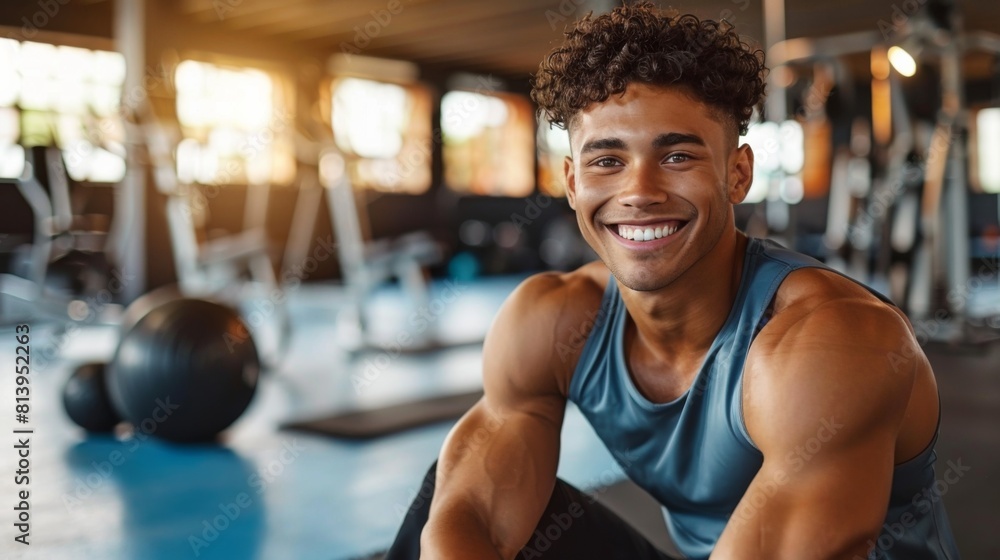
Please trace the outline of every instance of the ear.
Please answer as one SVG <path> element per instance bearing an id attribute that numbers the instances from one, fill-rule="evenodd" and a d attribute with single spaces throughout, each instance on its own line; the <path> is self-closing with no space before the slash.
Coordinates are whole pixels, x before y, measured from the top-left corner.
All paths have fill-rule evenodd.
<path id="1" fill-rule="evenodd" d="M 749 144 L 745 144 L 735 149 L 734 156 L 730 162 L 728 184 L 728 196 L 730 203 L 735 204 L 741 203 L 745 198 L 749 190 L 753 180 L 753 169 L 754 155 Z"/>
<path id="2" fill-rule="evenodd" d="M 571 157 L 567 156 L 564 159 L 564 174 L 566 185 L 567 200 L 571 208 L 575 210 L 575 200 L 576 196 L 575 187 L 575 177 L 573 161 Z"/>

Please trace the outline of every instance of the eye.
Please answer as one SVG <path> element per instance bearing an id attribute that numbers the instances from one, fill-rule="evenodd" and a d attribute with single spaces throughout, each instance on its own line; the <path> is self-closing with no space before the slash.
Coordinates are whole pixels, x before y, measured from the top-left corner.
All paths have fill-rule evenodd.
<path id="1" fill-rule="evenodd" d="M 691 156 L 687 154 L 679 153 L 669 154 L 665 159 L 665 163 L 683 163 L 690 160 Z"/>
<path id="2" fill-rule="evenodd" d="M 601 157 L 593 162 L 592 165 L 599 167 L 612 167 L 617 165 L 618 161 L 611 157 Z"/>

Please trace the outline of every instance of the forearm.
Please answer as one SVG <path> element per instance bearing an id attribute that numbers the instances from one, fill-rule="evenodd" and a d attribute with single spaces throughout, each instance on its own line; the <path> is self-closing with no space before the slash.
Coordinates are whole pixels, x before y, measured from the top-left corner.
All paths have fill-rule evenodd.
<path id="1" fill-rule="evenodd" d="M 434 553 L 425 558 L 513 558 L 528 539 L 552 492 L 558 458 L 558 423 L 541 421 L 535 415 L 521 412 L 490 410 L 481 402 L 462 419 L 448 436 L 438 464 L 436 485 L 427 522 L 421 536 L 421 546 Z"/>
<path id="2" fill-rule="evenodd" d="M 493 541 L 490 530 L 478 515 L 469 506 L 455 505 L 435 509 L 421 533 L 421 559 L 426 560 L 464 560 L 468 559 L 479 560 L 499 560 L 503 558 Z"/>
<path id="3" fill-rule="evenodd" d="M 765 464 L 731 517 L 712 554 L 711 559 L 746 560 L 765 558 L 777 560 L 792 559 L 833 560 L 844 558 L 866 558 L 868 551 L 868 542 L 877 539 L 888 501 L 888 484 L 883 481 L 884 488 L 875 488 L 871 481 L 845 480 L 838 473 L 815 472 L 808 469 L 789 475 L 782 470 L 780 476 L 765 460 Z M 761 481 L 776 481 L 769 486 Z"/>

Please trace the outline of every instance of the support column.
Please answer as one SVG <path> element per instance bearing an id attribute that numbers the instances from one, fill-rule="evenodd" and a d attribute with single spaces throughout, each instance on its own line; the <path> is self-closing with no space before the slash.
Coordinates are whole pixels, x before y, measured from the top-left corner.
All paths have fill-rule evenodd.
<path id="1" fill-rule="evenodd" d="M 128 116 L 134 115 L 139 103 L 144 103 L 148 93 L 144 89 L 143 80 L 145 72 L 145 0 L 116 0 L 114 10 L 114 37 L 116 49 L 125 57 L 126 69 L 122 98 L 122 114 L 127 116 L 125 124 L 126 148 L 126 174 L 115 194 L 114 230 L 116 234 L 116 246 L 113 251 L 121 267 L 123 290 L 123 302 L 127 304 L 146 291 L 146 251 L 145 247 L 146 229 L 146 170 L 141 157 L 142 145 L 142 135 L 138 125 L 130 123 Z"/>

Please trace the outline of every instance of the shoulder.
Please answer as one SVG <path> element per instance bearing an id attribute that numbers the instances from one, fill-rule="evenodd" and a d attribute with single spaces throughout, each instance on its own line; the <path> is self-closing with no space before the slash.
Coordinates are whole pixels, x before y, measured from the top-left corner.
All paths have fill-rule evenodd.
<path id="1" fill-rule="evenodd" d="M 833 272 L 822 269 L 800 269 L 790 274 L 776 295 L 773 316 L 754 341 L 747 359 L 744 398 L 748 430 L 765 432 L 782 427 L 761 425 L 776 420 L 783 424 L 809 418 L 815 423 L 821 416 L 849 418 L 858 430 L 897 425 L 908 401 L 918 364 L 918 360 L 894 361 L 893 356 L 912 356 L 921 353 L 907 321 L 898 309 L 881 301 L 861 286 Z"/>
<path id="2" fill-rule="evenodd" d="M 591 263 L 570 272 L 545 272 L 532 275 L 519 284 L 507 299 L 501 308 L 498 318 L 511 315 L 519 319 L 531 319 L 556 326 L 562 322 L 586 315 L 588 311 L 599 309 L 608 280 L 609 273 L 602 263 Z"/>
<path id="3" fill-rule="evenodd" d="M 912 329 L 904 314 L 897 308 L 882 301 L 860 285 L 831 271 L 815 267 L 792 271 L 776 293 L 772 318 L 754 341 L 751 352 L 754 365 L 779 370 L 783 363 L 810 364 L 819 365 L 823 360 L 835 365 L 862 362 L 873 372 L 892 365 L 891 354 L 904 352 L 908 354 L 919 351 Z"/>
<path id="4" fill-rule="evenodd" d="M 764 345 L 775 344 L 796 347 L 808 342 L 810 337 L 821 336 L 825 346 L 838 347 L 845 344 L 880 347 L 885 350 L 913 334 L 906 316 L 897 308 L 884 302 L 857 283 L 830 270 L 819 268 L 804 268 L 791 272 L 780 287 L 775 297 L 772 319 L 762 332 Z"/>
<path id="5" fill-rule="evenodd" d="M 484 359 L 487 363 L 499 361 L 514 362 L 532 369 L 544 368 L 554 373 L 561 390 L 568 390 L 568 379 L 583 348 L 583 344 L 601 313 L 601 304 L 610 273 L 602 263 L 594 262 L 567 273 L 548 272 L 533 275 L 522 282 L 508 297 L 495 318 L 485 342 Z"/>

